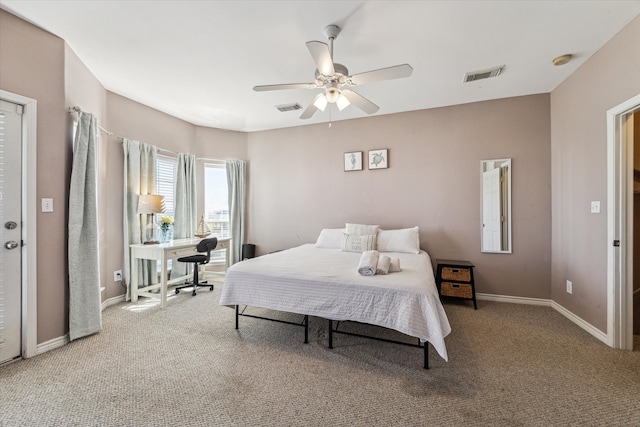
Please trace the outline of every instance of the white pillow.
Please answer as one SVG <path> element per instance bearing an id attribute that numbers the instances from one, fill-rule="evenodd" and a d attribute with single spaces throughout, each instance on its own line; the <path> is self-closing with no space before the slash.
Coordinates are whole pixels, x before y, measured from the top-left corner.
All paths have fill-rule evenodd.
<path id="1" fill-rule="evenodd" d="M 343 229 L 323 229 L 320 234 L 315 244 L 315 248 L 337 249 L 341 249 L 342 241 L 342 236 L 346 229 L 342 228 Z"/>
<path id="2" fill-rule="evenodd" d="M 353 235 L 376 235 L 377 231 L 378 231 L 379 227 L 378 225 L 372 225 L 356 224 L 346 223 L 346 233 Z"/>
<path id="3" fill-rule="evenodd" d="M 380 229 L 377 234 L 377 250 L 381 252 L 399 252 L 416 254 L 420 253 L 419 233 L 419 229 L 417 226 L 412 228 L 392 230 L 384 230 Z"/>
<path id="4" fill-rule="evenodd" d="M 376 235 L 355 235 L 343 233 L 342 242 L 342 246 L 341 248 L 343 252 L 356 252 L 361 253 L 365 251 L 375 250 L 376 246 Z"/>

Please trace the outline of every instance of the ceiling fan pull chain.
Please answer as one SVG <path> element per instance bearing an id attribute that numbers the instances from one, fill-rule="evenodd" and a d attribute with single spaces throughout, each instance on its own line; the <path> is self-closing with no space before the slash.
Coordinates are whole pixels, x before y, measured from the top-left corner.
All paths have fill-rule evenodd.
<path id="1" fill-rule="evenodd" d="M 331 128 L 332 126 L 332 115 L 331 117 L 332 108 L 333 107 L 329 106 L 329 123 L 328 127 Z"/>

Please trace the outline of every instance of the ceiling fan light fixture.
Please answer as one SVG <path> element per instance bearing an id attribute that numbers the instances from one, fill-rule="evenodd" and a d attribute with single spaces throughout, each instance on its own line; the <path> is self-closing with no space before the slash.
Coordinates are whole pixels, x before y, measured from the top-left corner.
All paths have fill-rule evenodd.
<path id="1" fill-rule="evenodd" d="M 340 28 L 335 25 L 330 25 L 325 28 L 325 34 L 329 40 L 329 44 L 314 40 L 306 42 L 307 48 L 316 66 L 314 83 L 295 83 L 255 86 L 253 90 L 258 92 L 289 89 L 322 89 L 307 106 L 300 119 L 310 119 L 318 110 L 325 111 L 328 103 L 335 103 L 340 111 L 351 105 L 369 115 L 374 114 L 379 110 L 378 106 L 358 93 L 350 89 L 350 87 L 387 80 L 403 78 L 411 76 L 413 69 L 408 63 L 369 71 L 353 75 L 349 74 L 347 67 L 333 61 L 333 42 L 340 32 Z"/>
<path id="2" fill-rule="evenodd" d="M 338 99 L 341 94 L 340 90 L 334 87 L 330 87 L 326 92 L 325 94 L 327 101 L 331 103 L 335 103 Z"/>
<path id="3" fill-rule="evenodd" d="M 317 97 L 313 103 L 315 107 L 322 111 L 324 111 L 326 108 L 328 102 L 327 97 L 323 94 L 321 94 L 321 95 Z"/>
<path id="4" fill-rule="evenodd" d="M 341 92 L 336 102 L 336 104 L 339 110 L 341 111 L 345 108 L 350 105 L 350 102 Z"/>

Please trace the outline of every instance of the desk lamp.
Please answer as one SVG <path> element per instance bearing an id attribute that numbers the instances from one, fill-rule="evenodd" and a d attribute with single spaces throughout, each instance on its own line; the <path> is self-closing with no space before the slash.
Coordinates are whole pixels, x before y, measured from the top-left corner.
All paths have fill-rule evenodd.
<path id="1" fill-rule="evenodd" d="M 155 218 L 155 213 L 163 213 L 165 209 L 164 201 L 164 197 L 159 195 L 145 194 L 140 194 L 138 202 L 138 214 L 151 215 L 151 221 L 146 224 L 144 228 L 144 244 L 158 244 L 159 227 L 156 223 Z"/>

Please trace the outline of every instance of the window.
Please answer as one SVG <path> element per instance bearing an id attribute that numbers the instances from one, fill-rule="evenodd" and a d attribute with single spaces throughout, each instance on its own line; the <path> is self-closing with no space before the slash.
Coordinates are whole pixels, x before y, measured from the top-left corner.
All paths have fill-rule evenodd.
<path id="1" fill-rule="evenodd" d="M 177 173 L 177 158 L 158 155 L 157 157 L 156 172 L 156 180 L 157 194 L 163 196 L 165 201 L 165 212 L 161 216 L 175 216 L 175 185 Z M 173 238 L 173 228 L 169 226 L 169 231 L 167 237 L 169 240 Z M 158 224 L 160 221 L 160 217 L 157 218 Z"/>
<path id="2" fill-rule="evenodd" d="M 207 226 L 211 229 L 212 235 L 221 238 L 230 237 L 228 195 L 228 191 L 226 169 L 225 163 L 223 161 L 214 163 L 206 163 L 204 166 L 204 215 Z"/>

